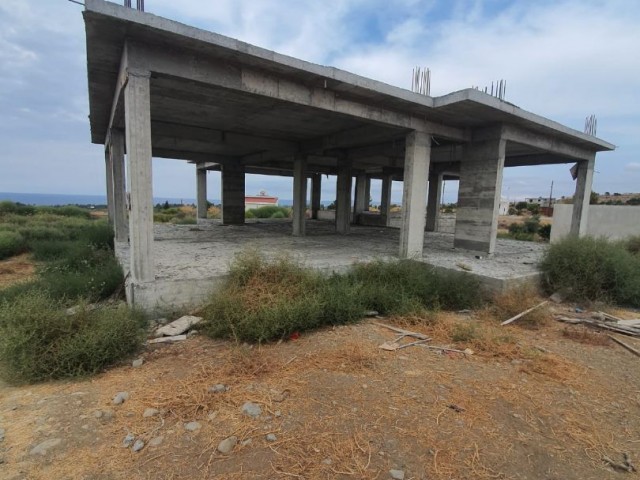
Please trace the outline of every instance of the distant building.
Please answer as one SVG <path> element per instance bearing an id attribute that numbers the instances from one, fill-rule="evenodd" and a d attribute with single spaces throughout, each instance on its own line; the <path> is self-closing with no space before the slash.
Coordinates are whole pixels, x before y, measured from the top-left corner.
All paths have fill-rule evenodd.
<path id="1" fill-rule="evenodd" d="M 258 195 L 252 196 L 245 196 L 245 211 L 251 209 L 258 208 L 266 206 L 278 206 L 278 197 L 270 196 L 264 191 L 261 191 Z"/>
<path id="2" fill-rule="evenodd" d="M 508 215 L 509 208 L 510 204 L 508 200 L 507 200 L 503 198 L 500 200 L 499 207 L 499 215 Z"/>
<path id="3" fill-rule="evenodd" d="M 556 202 L 556 198 L 543 197 L 539 197 L 535 198 L 533 197 L 531 198 L 525 198 L 525 202 L 532 204 L 536 204 L 540 206 L 541 207 L 552 207 Z"/>

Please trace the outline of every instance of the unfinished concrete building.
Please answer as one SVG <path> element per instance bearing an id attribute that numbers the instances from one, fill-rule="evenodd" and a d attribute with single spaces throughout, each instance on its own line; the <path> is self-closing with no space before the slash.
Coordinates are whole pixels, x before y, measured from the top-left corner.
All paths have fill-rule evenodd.
<path id="1" fill-rule="evenodd" d="M 317 249 L 319 243 L 304 243 L 311 220 L 306 220 L 307 182 L 311 178 L 310 201 L 315 218 L 320 205 L 320 183 L 323 174 L 337 175 L 337 210 L 332 230 L 328 245 L 339 255 L 340 239 L 359 227 L 350 225 L 366 209 L 370 179 L 382 179 L 381 214 L 377 222 L 383 226 L 387 223 L 392 179 L 403 181 L 402 223 L 399 235 L 394 236 L 393 256 L 427 261 L 425 233 L 436 229 L 443 178 L 459 178 L 459 193 L 453 247 L 492 255 L 496 249 L 497 221 L 504 167 L 561 163 L 578 163 L 571 232 L 579 236 L 585 229 L 596 152 L 614 149 L 612 144 L 529 112 L 479 90 L 467 89 L 439 97 L 430 97 L 333 68 L 314 64 L 102 0 L 86 0 L 84 15 L 86 28 L 91 141 L 105 146 L 109 211 L 118 244 L 127 245 L 128 301 L 149 308 L 173 302 L 186 289 L 212 289 L 211 277 L 199 278 L 199 288 L 184 277 L 171 279 L 161 274 L 153 226 L 152 157 L 163 157 L 195 163 L 199 217 L 206 217 L 206 171 L 221 170 L 222 225 L 242 225 L 245 221 L 245 175 L 254 173 L 293 176 L 293 214 L 289 235 L 300 239 L 299 248 Z M 356 177 L 355 202 L 351 202 L 352 177 Z M 219 234 L 211 228 L 205 232 L 210 238 Z M 212 256 L 220 246 L 207 246 Z M 366 242 L 354 252 L 368 249 Z"/>

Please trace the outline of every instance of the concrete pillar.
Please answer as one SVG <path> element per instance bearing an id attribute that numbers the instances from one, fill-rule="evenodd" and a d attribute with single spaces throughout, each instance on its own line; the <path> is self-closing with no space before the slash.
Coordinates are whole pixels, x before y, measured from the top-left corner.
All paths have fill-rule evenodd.
<path id="1" fill-rule="evenodd" d="M 114 225 L 114 196 L 113 173 L 113 165 L 111 157 L 111 145 L 107 144 L 105 147 L 105 160 L 106 182 L 106 193 L 107 203 L 108 221 L 110 225 Z"/>
<path id="2" fill-rule="evenodd" d="M 426 230 L 433 232 L 438 231 L 438 223 L 440 215 L 440 209 L 442 193 L 443 173 L 433 173 L 429 175 L 428 199 L 427 204 Z"/>
<path id="3" fill-rule="evenodd" d="M 368 212 L 370 208 L 371 190 L 371 177 L 367 176 L 366 178 L 364 195 L 365 199 L 364 211 Z"/>
<path id="4" fill-rule="evenodd" d="M 153 248 L 153 205 L 152 182 L 152 153 L 150 107 L 150 76 L 129 73 L 124 95 L 128 173 L 127 177 L 130 195 L 129 231 L 130 235 L 130 275 L 133 283 L 154 281 Z"/>
<path id="5" fill-rule="evenodd" d="M 207 203 L 207 170 L 202 168 L 198 168 L 198 165 L 196 165 L 196 179 L 197 201 L 197 219 L 206 219 L 207 217 L 208 206 Z"/>
<path id="6" fill-rule="evenodd" d="M 293 195 L 293 236 L 305 236 L 307 196 L 307 175 L 306 171 L 307 165 L 307 158 L 304 156 L 297 156 L 294 160 Z"/>
<path id="7" fill-rule="evenodd" d="M 338 169 L 336 193 L 336 232 L 340 234 L 348 234 L 350 230 L 351 210 L 351 190 L 352 186 L 351 165 L 351 159 L 344 158 L 339 160 Z"/>
<path id="8" fill-rule="evenodd" d="M 125 165 L 125 136 L 124 131 L 117 129 L 112 129 L 110 134 L 111 142 L 111 158 L 113 173 L 114 207 L 114 222 L 115 240 L 119 242 L 126 242 L 129 237 L 129 227 L 127 215 L 126 192 Z"/>
<path id="9" fill-rule="evenodd" d="M 221 176 L 222 186 L 221 192 L 222 210 L 222 223 L 225 225 L 243 225 L 245 220 L 245 170 L 244 165 L 232 163 L 229 163 L 222 166 L 222 172 Z"/>
<path id="10" fill-rule="evenodd" d="M 354 217 L 353 219 L 354 223 L 359 223 L 359 215 L 363 213 L 368 202 L 368 198 L 366 196 L 366 188 L 367 178 L 365 174 L 358 174 L 356 177 L 355 191 L 354 206 Z"/>
<path id="11" fill-rule="evenodd" d="M 318 219 L 318 212 L 321 207 L 321 192 L 322 178 L 321 174 L 313 174 L 311 177 L 312 192 L 311 193 L 311 201 L 312 219 Z"/>
<path id="12" fill-rule="evenodd" d="M 505 140 L 499 138 L 466 144 L 463 149 L 463 157 L 461 162 L 458 201 L 454 240 L 454 247 L 489 253 L 493 253 L 495 248 L 500 200 L 505 157 Z"/>
<path id="13" fill-rule="evenodd" d="M 385 226 L 389 226 L 390 220 L 391 197 L 392 185 L 392 176 L 389 174 L 385 174 L 382 179 L 382 189 L 381 196 L 380 213 L 382 217 Z"/>
<path id="14" fill-rule="evenodd" d="M 406 138 L 403 191 L 402 218 L 400 241 L 400 258 L 422 258 L 424 243 L 424 236 L 426 209 L 426 200 L 431 148 L 431 136 L 423 132 L 412 131 Z"/>
<path id="15" fill-rule="evenodd" d="M 582 236 L 586 235 L 588 214 L 592 187 L 593 174 L 595 163 L 595 154 L 591 159 L 579 161 L 577 165 L 576 187 L 573 202 L 573 207 L 570 234 L 576 236 Z"/>

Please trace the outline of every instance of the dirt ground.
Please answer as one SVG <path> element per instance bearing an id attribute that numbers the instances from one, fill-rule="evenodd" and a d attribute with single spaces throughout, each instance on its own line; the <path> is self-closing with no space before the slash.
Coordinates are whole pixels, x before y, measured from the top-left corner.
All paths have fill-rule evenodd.
<path id="1" fill-rule="evenodd" d="M 35 266 L 33 262 L 30 258 L 30 254 L 21 254 L 23 255 L 16 256 L 0 261 L 0 288 L 31 279 L 34 275 L 35 271 Z"/>
<path id="2" fill-rule="evenodd" d="M 549 321 L 533 330 L 517 323 L 504 327 L 474 314 L 437 314 L 425 319 L 382 319 L 305 334 L 295 340 L 254 348 L 192 336 L 184 342 L 148 348 L 141 356 L 144 365 L 134 368 L 129 361 L 92 379 L 0 388 L 0 427 L 6 431 L 0 445 L 0 477 L 4 479 L 350 479 L 389 479 L 391 469 L 403 470 L 405 479 L 605 479 L 638 478 L 638 474 L 616 471 L 602 459 L 622 462 L 625 453 L 640 467 L 640 360 L 601 334 Z M 395 339 L 395 333 L 374 323 L 390 323 L 430 335 L 433 345 L 449 344 L 457 349 L 471 348 L 475 354 L 446 353 L 416 346 L 390 352 L 377 348 L 381 343 Z M 228 456 L 217 452 L 218 442 L 235 435 L 239 442 Z M 128 432 L 146 444 L 138 453 L 122 445 Z M 241 411 L 246 401 L 260 405 L 261 415 L 253 419 Z M 123 390 L 131 395 L 122 405 L 113 405 L 112 398 Z M 212 394 L 208 389 L 222 383 L 229 390 Z M 158 409 L 158 416 L 142 417 L 147 408 Z M 572 306 L 556 305 L 551 308 L 568 313 Z M 617 312 L 627 318 L 638 317 L 638 312 Z M 196 421 L 195 431 L 186 430 L 185 423 Z M 43 442 L 47 449 L 31 451 Z"/>

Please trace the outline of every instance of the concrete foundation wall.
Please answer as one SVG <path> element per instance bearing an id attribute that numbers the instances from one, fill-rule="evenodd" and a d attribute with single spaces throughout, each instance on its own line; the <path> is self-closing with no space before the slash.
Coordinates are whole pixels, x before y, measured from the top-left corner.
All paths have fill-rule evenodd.
<path id="1" fill-rule="evenodd" d="M 621 239 L 640 234 L 640 207 L 636 206 L 602 205 L 588 205 L 586 236 L 603 236 L 614 240 Z M 573 205 L 567 204 L 555 204 L 554 209 L 550 243 L 556 242 L 570 233 L 573 210 Z"/>

